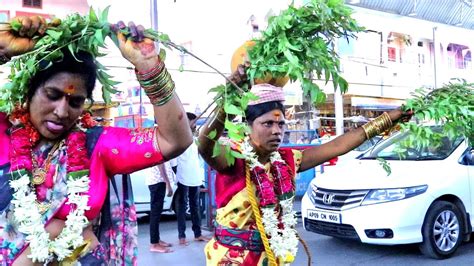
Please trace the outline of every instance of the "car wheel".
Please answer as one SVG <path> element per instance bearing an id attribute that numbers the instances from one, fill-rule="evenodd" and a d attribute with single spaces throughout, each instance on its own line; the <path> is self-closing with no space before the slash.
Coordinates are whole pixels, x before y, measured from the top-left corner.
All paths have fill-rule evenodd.
<path id="1" fill-rule="evenodd" d="M 444 201 L 436 201 L 429 209 L 425 218 L 422 228 L 423 241 L 420 245 L 420 249 L 423 254 L 429 257 L 437 259 L 442 259 L 450 257 L 455 252 L 462 241 L 462 235 L 464 231 L 464 226 L 462 213 L 457 206 L 450 202 Z"/>

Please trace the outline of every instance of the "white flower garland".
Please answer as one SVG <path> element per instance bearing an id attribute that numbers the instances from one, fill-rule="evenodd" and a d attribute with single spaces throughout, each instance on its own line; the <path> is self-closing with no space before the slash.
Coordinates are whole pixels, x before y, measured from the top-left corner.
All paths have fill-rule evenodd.
<path id="1" fill-rule="evenodd" d="M 86 175 L 76 178 L 68 175 L 67 186 L 67 196 L 68 200 L 67 204 L 74 206 L 68 215 L 63 229 L 59 236 L 54 240 L 49 240 L 49 233 L 45 230 L 41 215 L 35 203 L 37 198 L 35 191 L 30 188 L 30 176 L 25 173 L 20 178 L 10 181 L 10 185 L 14 191 L 12 200 L 14 221 L 17 223 L 18 231 L 26 235 L 25 241 L 30 244 L 31 254 L 27 256 L 34 262 L 41 262 L 46 264 L 54 259 L 54 253 L 60 261 L 71 255 L 72 252 L 84 242 L 82 234 L 83 230 L 89 223 L 87 217 L 85 217 L 85 211 L 91 208 L 87 205 L 89 196 L 79 194 L 89 191 L 90 178 Z"/>
<path id="2" fill-rule="evenodd" d="M 296 214 L 293 208 L 293 196 L 291 198 L 279 201 L 281 209 L 281 218 L 283 225 L 283 229 L 278 228 L 279 223 L 277 214 L 275 212 L 273 207 L 261 207 L 264 229 L 265 227 L 265 232 L 269 237 L 270 246 L 277 257 L 281 257 L 284 261 L 288 261 L 289 254 L 294 258 L 296 256 L 298 245 L 297 231 L 294 229 L 297 223 Z M 258 157 L 250 144 L 247 138 L 243 143 L 242 149 L 245 157 L 249 162 L 252 171 L 256 167 L 260 167 L 264 170 L 264 166 L 258 161 Z M 284 162 L 281 157 L 279 151 L 274 151 L 270 156 L 270 160 L 272 164 L 277 161 Z"/>

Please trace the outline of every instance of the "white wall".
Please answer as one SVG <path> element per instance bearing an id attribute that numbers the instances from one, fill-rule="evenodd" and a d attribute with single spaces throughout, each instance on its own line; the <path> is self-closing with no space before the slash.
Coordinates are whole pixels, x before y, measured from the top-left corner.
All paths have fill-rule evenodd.
<path id="1" fill-rule="evenodd" d="M 22 4 L 22 0 L 0 0 L 0 10 L 10 10 L 10 17 L 16 16 L 16 11 L 20 11 L 27 12 L 43 14 L 49 14 L 54 15 L 59 17 L 63 17 L 68 14 L 76 12 L 83 14 L 87 13 L 89 9 L 88 4 L 86 0 L 76 0 L 72 1 L 56 0 L 42 0 L 42 8 L 25 8 Z"/>
<path id="2" fill-rule="evenodd" d="M 403 16 L 355 7 L 355 12 L 353 16 L 366 29 L 382 33 L 383 39 L 381 43 L 380 35 L 376 33 L 361 33 L 353 46 L 354 54 L 342 55 L 341 59 L 343 71 L 342 75 L 350 84 L 348 93 L 362 95 L 401 98 L 408 98 L 413 90 L 422 86 L 434 87 L 435 83 L 435 70 L 433 56 L 429 50 L 429 43 L 433 41 L 433 27 L 435 29 L 437 55 L 436 66 L 437 87 L 439 87 L 453 78 L 464 78 L 473 81 L 473 68 L 459 69 L 448 66 L 446 49 L 449 43 L 460 44 L 474 48 L 474 35 L 472 30 L 421 20 Z M 412 45 L 404 45 L 405 54 L 403 63 L 388 61 L 388 46 L 387 39 L 390 32 L 394 32 L 411 35 Z M 425 64 L 419 63 L 418 58 L 419 53 L 425 56 Z M 380 44 L 382 44 L 382 62 L 380 62 Z M 444 53 L 439 52 L 440 42 L 444 48 Z M 423 47 L 417 47 L 418 40 L 423 42 Z M 326 88 L 326 92 L 332 92 L 333 88 Z"/>

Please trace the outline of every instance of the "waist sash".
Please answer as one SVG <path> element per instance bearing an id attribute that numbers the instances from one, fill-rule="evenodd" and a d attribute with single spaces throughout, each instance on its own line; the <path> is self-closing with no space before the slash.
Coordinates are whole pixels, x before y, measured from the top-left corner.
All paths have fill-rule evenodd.
<path id="1" fill-rule="evenodd" d="M 218 243 L 228 248 L 240 250 L 247 250 L 260 252 L 264 251 L 264 248 L 259 231 L 255 230 L 246 230 L 229 228 L 216 223 L 215 228 L 215 238 Z"/>

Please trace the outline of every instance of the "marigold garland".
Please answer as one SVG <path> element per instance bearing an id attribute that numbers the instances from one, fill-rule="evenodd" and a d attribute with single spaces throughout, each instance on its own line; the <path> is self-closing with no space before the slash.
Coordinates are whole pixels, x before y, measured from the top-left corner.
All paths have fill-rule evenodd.
<path id="1" fill-rule="evenodd" d="M 252 180 L 255 185 L 259 199 L 259 209 L 252 206 L 256 217 L 257 227 L 261 233 L 263 242 L 269 259 L 272 264 L 276 256 L 285 263 L 290 263 L 294 260 L 297 251 L 298 241 L 296 230 L 294 228 L 297 222 L 293 208 L 294 186 L 292 177 L 293 172 L 281 157 L 278 151 L 273 152 L 270 157 L 271 166 L 270 171 L 273 177 L 273 182 L 265 171 L 264 166 L 258 161 L 258 157 L 247 139 L 243 144 L 242 150 L 247 162 L 247 175 L 251 175 Z M 274 208 L 279 205 L 281 217 L 278 217 L 277 213 Z M 252 191 L 248 191 L 250 199 L 254 199 L 256 204 Z M 268 246 L 272 249 L 269 254 Z M 249 189 L 247 183 L 247 191 Z"/>
<path id="2" fill-rule="evenodd" d="M 66 221 L 66 226 L 55 240 L 49 240 L 49 234 L 45 231 L 41 215 L 36 205 L 37 195 L 31 183 L 33 165 L 31 151 L 40 139 L 38 132 L 30 122 L 28 110 L 17 107 L 9 118 L 12 124 L 11 133 L 11 147 L 10 151 L 11 177 L 10 185 L 14 191 L 12 200 L 13 214 L 18 231 L 26 235 L 25 241 L 30 245 L 31 253 L 28 257 L 34 262 L 48 263 L 54 259 L 55 254 L 59 262 L 71 255 L 75 248 L 83 244 L 82 230 L 89 224 L 84 212 L 90 208 L 87 204 L 89 196 L 84 194 L 89 190 L 89 167 L 90 163 L 87 155 L 85 130 L 95 125 L 89 113 L 85 113 L 81 118 L 75 129 L 69 133 L 66 139 L 67 167 L 67 204 L 72 206 Z"/>

